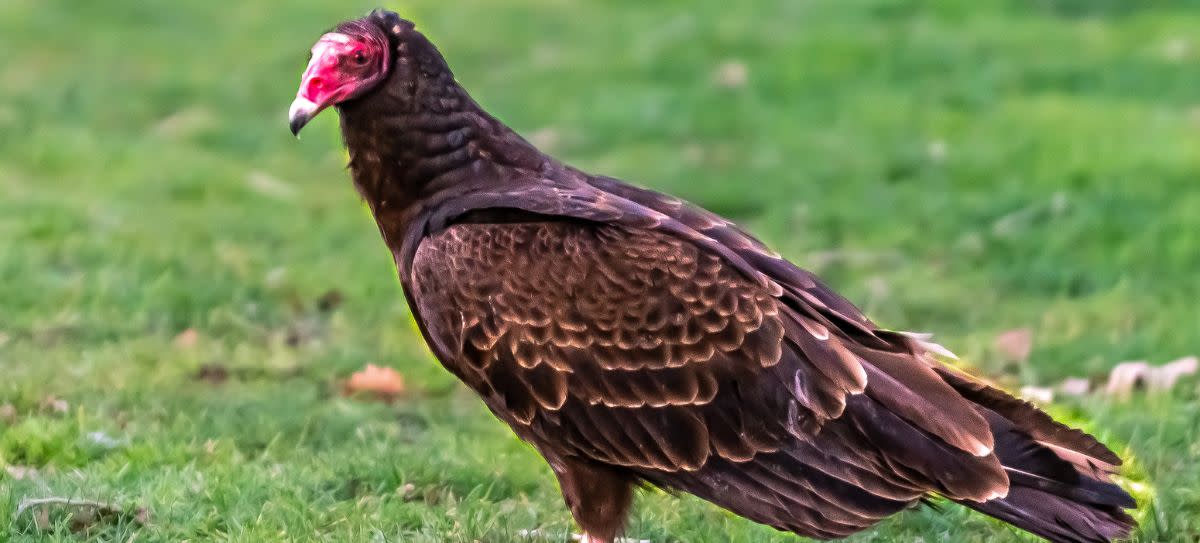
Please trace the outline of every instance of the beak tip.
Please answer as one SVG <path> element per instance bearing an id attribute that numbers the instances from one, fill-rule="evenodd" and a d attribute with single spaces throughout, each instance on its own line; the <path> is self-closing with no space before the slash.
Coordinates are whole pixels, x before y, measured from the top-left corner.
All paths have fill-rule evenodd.
<path id="1" fill-rule="evenodd" d="M 292 134 L 298 138 L 299 134 L 302 129 L 320 110 L 320 106 L 303 97 L 297 97 L 289 109 L 289 128 Z"/>
<path id="2" fill-rule="evenodd" d="M 289 126 L 290 131 L 295 138 L 299 139 L 299 134 L 301 130 L 306 123 L 306 120 L 299 117 L 295 117 L 290 119 Z"/>

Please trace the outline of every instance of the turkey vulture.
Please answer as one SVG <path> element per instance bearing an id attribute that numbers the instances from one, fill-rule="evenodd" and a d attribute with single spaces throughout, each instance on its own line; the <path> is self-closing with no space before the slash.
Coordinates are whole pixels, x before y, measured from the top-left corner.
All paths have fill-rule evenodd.
<path id="1" fill-rule="evenodd" d="M 695 495 L 746 518 L 800 535 L 829 539 L 848 536 L 937 494 L 1056 542 L 1103 542 L 1129 535 L 1135 501 L 1111 480 L 1122 460 L 1093 437 L 1055 421 L 1037 408 L 935 360 L 949 353 L 923 336 L 882 329 L 813 275 L 787 261 L 730 221 L 669 196 L 581 171 L 545 155 L 481 108 L 456 81 L 441 54 L 410 22 L 391 12 L 378 11 L 341 24 L 318 40 L 288 116 L 293 134 L 330 104 L 338 110 L 354 184 L 369 206 L 398 269 L 403 289 L 429 347 L 444 366 L 481 396 L 486 406 L 546 459 L 587 542 L 611 543 L 622 530 L 636 485 L 647 484 Z"/>

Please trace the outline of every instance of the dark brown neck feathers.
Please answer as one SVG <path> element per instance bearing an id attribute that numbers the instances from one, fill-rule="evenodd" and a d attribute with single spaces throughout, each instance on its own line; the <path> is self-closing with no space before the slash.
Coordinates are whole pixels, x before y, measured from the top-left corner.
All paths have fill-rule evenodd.
<path id="1" fill-rule="evenodd" d="M 455 80 L 437 50 L 414 30 L 404 29 L 411 34 L 399 37 L 391 73 L 378 89 L 358 99 L 339 106 L 343 134 L 350 156 L 350 167 L 356 187 L 370 205 L 387 239 L 398 233 L 389 231 L 403 228 L 422 205 L 445 195 L 510 182 L 517 178 L 535 175 L 557 164 L 478 106 Z"/>

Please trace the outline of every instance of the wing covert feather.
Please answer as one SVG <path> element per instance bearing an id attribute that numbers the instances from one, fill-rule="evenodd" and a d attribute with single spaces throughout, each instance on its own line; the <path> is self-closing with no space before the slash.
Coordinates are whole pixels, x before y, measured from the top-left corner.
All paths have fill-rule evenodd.
<path id="1" fill-rule="evenodd" d="M 572 431 L 591 445 L 570 444 L 563 454 L 598 455 L 606 463 L 675 471 L 696 469 L 709 454 L 744 463 L 762 452 L 775 452 L 788 440 L 788 427 L 813 429 L 841 415 L 847 395 L 863 392 L 865 372 L 836 337 L 814 338 L 804 327 L 815 328 L 760 286 L 689 243 L 651 231 L 566 223 L 455 225 L 423 244 L 417 256 L 413 286 L 421 313 L 444 343 L 459 347 L 442 361 L 485 397 L 493 411 L 529 434 L 539 434 L 548 441 Z M 620 422 L 614 427 L 597 422 L 607 417 Z M 474 280 L 484 274 L 494 278 L 487 283 Z"/>

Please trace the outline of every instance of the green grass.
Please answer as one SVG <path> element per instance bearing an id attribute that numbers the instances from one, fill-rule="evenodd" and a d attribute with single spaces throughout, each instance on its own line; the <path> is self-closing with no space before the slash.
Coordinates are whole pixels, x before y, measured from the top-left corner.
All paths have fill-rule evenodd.
<path id="1" fill-rule="evenodd" d="M 538 527 L 562 535 L 573 527 L 547 467 L 432 360 L 412 326 L 390 258 L 347 178 L 333 114 L 325 114 L 295 142 L 283 119 L 311 44 L 323 29 L 375 7 L 367 2 L 293 1 L 262 2 L 5 0 L 0 5 L 0 398 L 17 412 L 0 422 L 0 467 L 36 467 L 32 478 L 0 469 L 0 541 L 523 541 L 517 530 Z M 440 44 L 462 81 L 489 110 L 573 164 L 675 193 L 742 222 L 792 259 L 815 270 L 888 327 L 932 331 L 976 368 L 1010 385 L 1053 384 L 1068 376 L 1099 376 L 1124 359 L 1163 361 L 1200 352 L 1200 4 L 1194 1 L 1044 0 L 888 0 L 718 1 L 423 0 L 394 4 Z M 1169 394 L 1118 402 L 1099 397 L 1062 401 L 1051 410 L 1093 431 L 1129 458 L 1144 501 L 1140 541 L 1192 542 L 1200 535 L 1200 402 L 1194 379 Z M 793 540 L 690 498 L 643 493 L 629 533 L 658 543 Z M 1021 541 L 1029 538 L 953 506 L 905 513 L 852 541 Z M 337 382 L 369 362 L 396 367 L 409 379 L 411 394 L 392 406 L 341 398 Z M 69 510 L 13 516 L 21 499 L 51 496 L 100 499 L 130 510 L 72 534 Z M 1035 328 L 1036 343 L 1029 364 L 1015 370 L 997 359 L 991 338 L 1018 325 Z M 748 82 L 734 89 L 713 84 L 723 62 L 744 63 Z M 194 378 L 201 366 L 232 367 L 232 377 L 219 385 Z M 194 347 L 176 346 L 174 336 L 191 327 L 200 333 Z M 322 311 L 316 301 L 331 291 L 345 298 L 340 307 Z M 49 396 L 67 402 L 65 413 L 46 403 Z M 150 512 L 144 525 L 131 512 L 139 506 Z M 93 432 L 118 441 L 106 447 Z"/>

